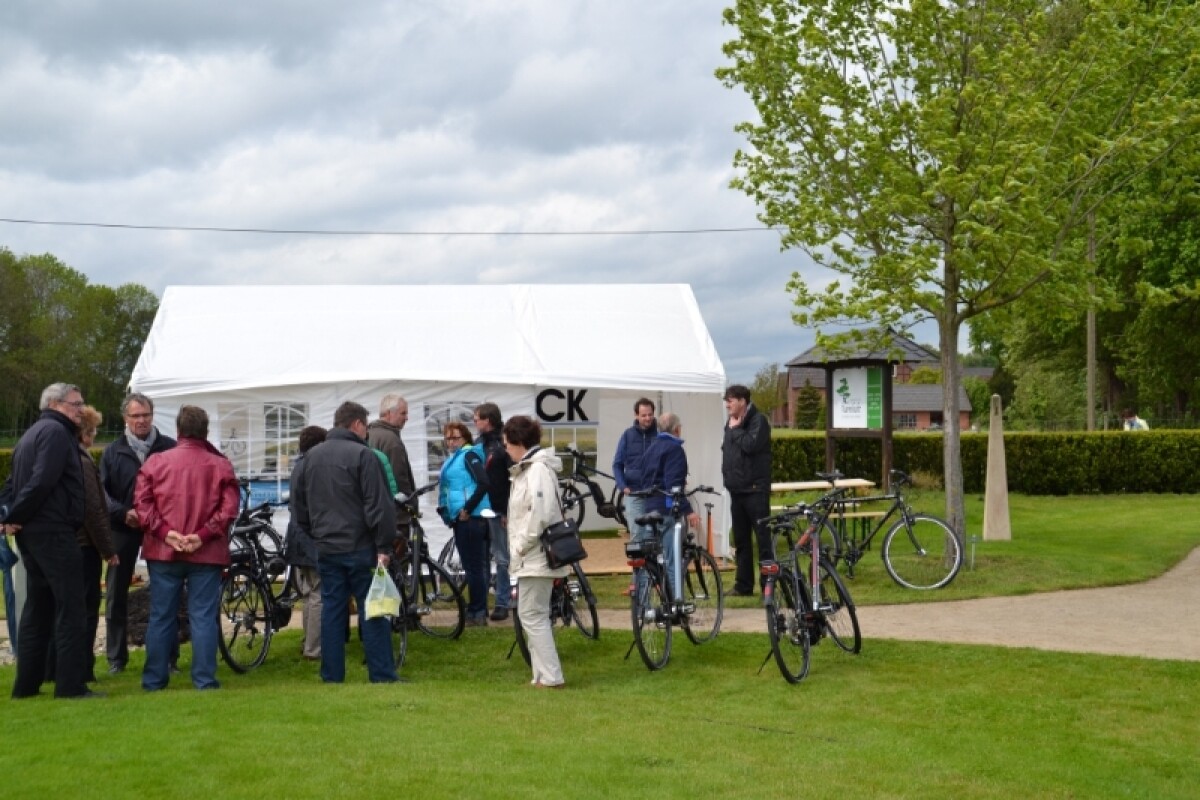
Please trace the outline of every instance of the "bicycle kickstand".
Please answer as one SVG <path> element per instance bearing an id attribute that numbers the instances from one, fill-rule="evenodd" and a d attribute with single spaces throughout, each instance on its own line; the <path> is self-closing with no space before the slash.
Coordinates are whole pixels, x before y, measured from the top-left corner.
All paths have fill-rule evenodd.
<path id="1" fill-rule="evenodd" d="M 517 644 L 515 637 L 511 645 L 505 660 L 511 660 Z"/>
<path id="2" fill-rule="evenodd" d="M 633 650 L 636 645 L 636 638 L 632 639 L 629 647 L 624 657 L 624 660 L 628 660 Z"/>
<path id="3" fill-rule="evenodd" d="M 774 651 L 768 650 L 767 654 L 758 671 L 757 674 L 761 674 L 763 670 L 772 657 Z"/>

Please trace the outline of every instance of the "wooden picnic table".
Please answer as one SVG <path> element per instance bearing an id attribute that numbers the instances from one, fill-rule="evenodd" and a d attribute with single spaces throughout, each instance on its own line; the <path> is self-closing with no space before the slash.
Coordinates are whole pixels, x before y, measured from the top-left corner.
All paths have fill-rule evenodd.
<path id="1" fill-rule="evenodd" d="M 821 480 L 809 481 L 772 483 L 771 492 L 823 491 L 833 488 L 849 488 L 853 489 L 872 488 L 876 485 L 873 481 L 859 478 L 845 478 L 837 480 L 832 486 L 828 481 Z"/>

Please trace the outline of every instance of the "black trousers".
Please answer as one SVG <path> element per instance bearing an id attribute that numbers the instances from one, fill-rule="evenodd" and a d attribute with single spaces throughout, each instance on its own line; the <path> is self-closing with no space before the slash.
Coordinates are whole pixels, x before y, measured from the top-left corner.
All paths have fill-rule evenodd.
<path id="1" fill-rule="evenodd" d="M 769 533 L 756 523 L 770 514 L 769 492 L 761 492 L 731 493 L 731 508 L 733 543 L 735 549 L 736 567 L 734 590 L 746 594 L 752 593 L 755 582 L 755 565 L 751 537 L 752 530 L 757 538 L 758 561 L 770 560 L 774 557 L 773 546 Z"/>
<path id="2" fill-rule="evenodd" d="M 142 541 L 142 532 L 121 530 L 114 527 L 112 531 L 113 544 L 119 558 L 119 565 L 108 567 L 105 610 L 106 628 L 106 654 L 109 665 L 123 667 L 128 663 L 127 624 L 129 590 Z"/>
<path id="3" fill-rule="evenodd" d="M 17 673 L 12 692 L 14 699 L 36 695 L 46 677 L 47 659 L 51 641 L 55 644 L 56 655 L 55 676 L 55 697 L 71 697 L 86 693 L 86 658 L 90 648 L 86 640 L 84 598 L 83 559 L 74 531 L 66 529 L 59 531 L 18 532 L 17 542 L 27 573 L 27 596 L 18 632 Z"/>

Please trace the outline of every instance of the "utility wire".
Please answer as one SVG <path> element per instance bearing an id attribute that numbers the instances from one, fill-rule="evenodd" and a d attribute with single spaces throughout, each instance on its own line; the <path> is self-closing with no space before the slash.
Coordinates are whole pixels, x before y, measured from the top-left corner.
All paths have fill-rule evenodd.
<path id="1" fill-rule="evenodd" d="M 475 237 L 492 236 L 512 237 L 535 236 L 636 236 L 712 234 L 780 231 L 777 227 L 755 227 L 587 231 L 583 230 L 555 231 L 401 231 L 244 228 L 204 226 L 146 225 L 135 224 L 5 218 L 0 218 L 0 222 L 12 224 L 45 226 L 180 232 L 242 233 L 288 235 L 339 236 L 407 236 L 412 237 L 431 236 L 454 237 L 471 236 Z"/>

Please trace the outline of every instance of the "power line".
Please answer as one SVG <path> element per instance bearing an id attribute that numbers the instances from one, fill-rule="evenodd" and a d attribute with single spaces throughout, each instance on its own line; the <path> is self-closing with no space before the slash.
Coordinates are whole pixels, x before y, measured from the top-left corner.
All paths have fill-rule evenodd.
<path id="1" fill-rule="evenodd" d="M 754 227 L 588 231 L 584 230 L 554 231 L 407 231 L 244 228 L 208 226 L 151 225 L 99 222 L 0 218 L 0 222 L 12 224 L 59 227 L 73 227 L 174 232 L 247 233 L 255 234 L 333 236 L 460 237 L 468 236 L 475 237 L 493 236 L 512 237 L 535 236 L 545 237 L 558 236 L 638 236 L 716 234 L 759 232 L 777 232 L 779 228 L 762 226 Z"/>

